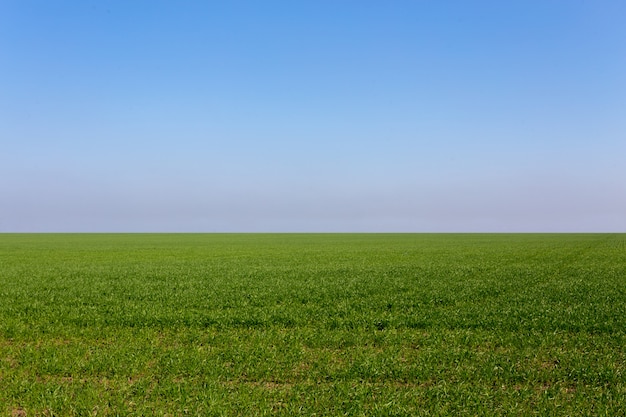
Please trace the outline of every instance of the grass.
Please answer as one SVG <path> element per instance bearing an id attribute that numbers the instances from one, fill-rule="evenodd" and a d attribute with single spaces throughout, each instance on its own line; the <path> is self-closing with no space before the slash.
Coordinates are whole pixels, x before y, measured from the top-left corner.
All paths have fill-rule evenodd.
<path id="1" fill-rule="evenodd" d="M 370 416 L 501 415 L 626 415 L 626 235 L 620 234 L 170 234 L 4 234 L 0 236 L 0 414 L 16 416 L 265 415 L 366 415 Z"/>

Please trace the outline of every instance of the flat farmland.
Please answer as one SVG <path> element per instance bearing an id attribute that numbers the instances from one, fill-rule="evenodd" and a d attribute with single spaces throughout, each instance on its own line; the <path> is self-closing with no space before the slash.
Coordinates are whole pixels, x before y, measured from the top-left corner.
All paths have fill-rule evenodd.
<path id="1" fill-rule="evenodd" d="M 626 234 L 1 234 L 0 239 L 0 414 L 12 416 L 131 416 L 164 415 L 176 416 L 343 415 L 385 416 L 566 415 L 611 416 L 626 415 Z"/>

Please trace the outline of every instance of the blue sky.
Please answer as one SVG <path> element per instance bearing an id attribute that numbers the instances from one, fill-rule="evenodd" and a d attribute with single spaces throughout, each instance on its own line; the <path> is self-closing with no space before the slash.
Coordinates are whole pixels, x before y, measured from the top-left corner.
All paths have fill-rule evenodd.
<path id="1" fill-rule="evenodd" d="M 47 1 L 9 0 L 0 2 L 0 232 L 265 232 L 529 232 L 626 231 L 626 3 L 615 1 L 233 1 Z"/>

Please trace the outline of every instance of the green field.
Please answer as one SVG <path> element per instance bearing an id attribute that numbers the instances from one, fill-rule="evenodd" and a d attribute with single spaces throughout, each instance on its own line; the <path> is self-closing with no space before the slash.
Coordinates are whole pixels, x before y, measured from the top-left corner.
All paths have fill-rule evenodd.
<path id="1" fill-rule="evenodd" d="M 412 415 L 541 415 L 626 416 L 626 234 L 9 234 L 0 237 L 0 414 L 9 416 L 272 415 Z"/>

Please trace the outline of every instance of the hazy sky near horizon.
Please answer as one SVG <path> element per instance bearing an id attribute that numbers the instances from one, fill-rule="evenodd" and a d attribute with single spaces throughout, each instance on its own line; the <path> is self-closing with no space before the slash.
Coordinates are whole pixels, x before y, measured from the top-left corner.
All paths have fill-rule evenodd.
<path id="1" fill-rule="evenodd" d="M 626 2 L 597 0 L 455 1 L 109 1 L 53 1 L 9 0 L 0 2 L 0 232 L 383 232 L 626 232 Z"/>

